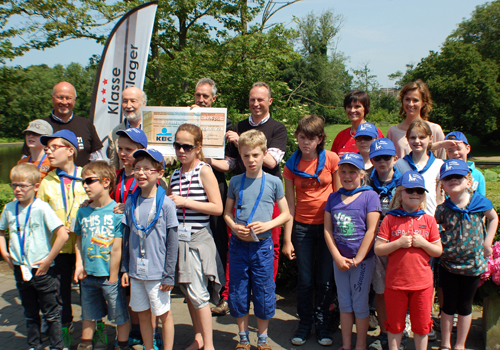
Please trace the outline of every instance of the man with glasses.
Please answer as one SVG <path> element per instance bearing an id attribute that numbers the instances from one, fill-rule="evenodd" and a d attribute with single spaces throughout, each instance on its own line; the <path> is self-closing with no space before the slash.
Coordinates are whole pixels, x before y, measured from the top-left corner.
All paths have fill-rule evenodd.
<path id="1" fill-rule="evenodd" d="M 62 130 L 70 130 L 77 136 L 78 144 L 78 154 L 75 164 L 82 167 L 91 161 L 102 159 L 101 150 L 103 146 L 92 122 L 86 118 L 74 115 L 73 110 L 75 106 L 77 95 L 75 87 L 71 84 L 63 81 L 54 86 L 52 94 L 52 99 L 53 109 L 50 116 L 44 118 L 52 127 L 54 132 Z M 29 155 L 29 151 L 25 143 L 22 154 Z"/>

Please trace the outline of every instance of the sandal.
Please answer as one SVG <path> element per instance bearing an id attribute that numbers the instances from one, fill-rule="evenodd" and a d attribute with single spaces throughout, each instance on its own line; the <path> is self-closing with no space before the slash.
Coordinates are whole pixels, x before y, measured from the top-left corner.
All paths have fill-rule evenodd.
<path id="1" fill-rule="evenodd" d="M 257 348 L 257 350 L 272 350 L 272 348 L 269 344 L 265 343 L 267 344 L 258 345 Z"/>
<path id="2" fill-rule="evenodd" d="M 236 350 L 250 350 L 251 348 L 251 347 L 250 343 L 238 343 L 235 349 Z"/>

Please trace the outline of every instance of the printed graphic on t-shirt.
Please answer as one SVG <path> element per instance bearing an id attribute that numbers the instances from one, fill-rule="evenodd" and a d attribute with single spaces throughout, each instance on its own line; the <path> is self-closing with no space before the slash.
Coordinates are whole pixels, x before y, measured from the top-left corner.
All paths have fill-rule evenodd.
<path id="1" fill-rule="evenodd" d="M 84 144 L 83 139 L 82 137 L 77 137 L 78 145 L 79 152 L 80 151 L 85 149 L 85 148 Z"/>
<path id="2" fill-rule="evenodd" d="M 352 236 L 355 230 L 354 224 L 351 216 L 347 213 L 346 213 L 339 211 L 333 215 L 336 222 L 335 224 L 337 225 L 339 234 L 347 238 L 349 238 L 349 236 Z"/>
<path id="3" fill-rule="evenodd" d="M 87 249 L 87 255 L 90 260 L 95 259 L 102 259 L 106 261 L 110 260 L 110 247 L 114 240 L 114 220 L 113 215 L 103 215 L 103 223 L 99 215 L 91 215 L 88 217 L 81 219 L 82 233 L 83 238 L 85 241 L 90 234 L 90 245 Z"/>
<path id="4" fill-rule="evenodd" d="M 315 190 L 321 186 L 318 180 L 314 178 L 301 178 L 300 181 L 302 190 L 306 191 L 309 190 Z"/>

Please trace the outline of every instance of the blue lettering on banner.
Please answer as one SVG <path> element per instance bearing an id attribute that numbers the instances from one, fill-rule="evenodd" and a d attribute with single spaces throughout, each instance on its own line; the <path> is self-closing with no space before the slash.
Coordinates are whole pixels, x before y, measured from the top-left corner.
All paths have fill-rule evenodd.
<path id="1" fill-rule="evenodd" d="M 162 128 L 162 132 L 157 134 L 156 137 L 156 141 L 163 142 L 173 142 L 174 138 L 172 134 L 168 132 L 167 128 Z"/>

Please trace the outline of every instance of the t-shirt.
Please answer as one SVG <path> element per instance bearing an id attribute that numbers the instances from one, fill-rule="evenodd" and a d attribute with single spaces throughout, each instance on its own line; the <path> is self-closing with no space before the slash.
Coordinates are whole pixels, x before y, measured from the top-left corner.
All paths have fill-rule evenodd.
<path id="1" fill-rule="evenodd" d="M 484 257 L 484 237 L 486 233 L 486 229 L 483 220 L 485 212 L 469 213 L 470 221 L 464 218 L 464 215 L 449 208 L 443 203 L 437 207 L 435 215 L 436 221 L 442 226 L 441 237 L 443 248 L 443 252 L 440 258 L 440 264 L 451 273 L 470 276 L 477 276 L 486 271 L 487 261 Z"/>
<path id="2" fill-rule="evenodd" d="M 31 161 L 31 157 L 30 156 L 26 156 L 22 158 L 17 162 L 18 165 L 23 163 L 27 163 L 29 162 L 35 165 L 39 168 L 41 175 L 41 177 L 42 181 L 44 177 L 51 171 L 55 169 L 55 168 L 50 166 L 50 162 L 47 157 L 45 157 L 40 166 L 40 161 Z"/>
<path id="3" fill-rule="evenodd" d="M 339 157 L 334 153 L 329 151 L 325 151 L 326 158 L 324 168 L 319 174 L 319 179 L 303 177 L 295 174 L 285 165 L 283 172 L 284 178 L 293 182 L 295 189 L 296 202 L 294 219 L 299 222 L 305 224 L 324 224 L 324 207 L 329 196 L 333 191 L 333 174 L 338 168 Z M 307 161 L 302 158 L 297 165 L 298 170 L 315 175 L 318 163 L 318 157 L 313 160 Z"/>
<path id="4" fill-rule="evenodd" d="M 440 169 L 444 161 L 436 157 L 433 163 L 428 170 L 421 174 L 424 179 L 425 187 L 429 193 L 426 193 L 426 207 L 425 212 L 433 217 L 435 212 L 437 203 L 437 185 L 440 180 Z M 398 159 L 395 166 L 399 171 L 403 174 L 408 171 L 412 170 L 409 165 L 407 161 L 403 159 Z M 417 164 L 416 166 L 419 171 L 423 169 L 426 166 Z"/>
<path id="5" fill-rule="evenodd" d="M 256 126 L 251 126 L 248 119 L 239 122 L 234 129 L 240 136 L 243 132 L 254 129 L 263 132 L 267 140 L 267 149 L 274 148 L 280 149 L 284 152 L 286 151 L 287 139 L 287 129 L 283 124 L 269 117 L 269 120 L 263 124 Z M 244 173 L 246 170 L 239 154 L 237 146 L 236 147 L 231 141 L 228 145 L 228 156 L 237 160 L 234 172 L 236 175 Z M 281 178 L 281 173 L 279 163 L 272 169 L 262 167 L 265 172 Z"/>
<path id="6" fill-rule="evenodd" d="M 122 182 L 123 180 L 122 175 L 124 174 L 125 168 L 116 171 L 116 184 L 113 192 L 111 196 L 117 203 L 125 203 L 127 199 L 129 194 L 131 194 L 136 190 L 138 186 L 133 175 L 125 176 L 123 184 Z M 122 184 L 124 185 L 123 192 L 124 192 L 122 195 Z"/>
<path id="7" fill-rule="evenodd" d="M 82 257 L 86 273 L 93 276 L 109 276 L 110 272 L 110 255 L 115 237 L 122 238 L 122 214 L 113 213 L 113 209 L 117 203 L 113 200 L 109 204 L 101 208 L 93 208 L 90 206 L 80 208 L 77 213 L 75 228 L 75 235 L 82 235 Z"/>
<path id="8" fill-rule="evenodd" d="M 267 222 L 272 220 L 274 203 L 279 199 L 284 197 L 284 191 L 282 181 L 277 177 L 269 174 L 265 174 L 265 185 L 263 193 L 252 220 L 252 222 Z M 235 222 L 245 224 L 248 219 L 260 192 L 262 183 L 262 177 L 254 178 L 246 177 L 243 190 L 243 194 L 241 210 L 239 217 L 237 219 L 235 211 Z M 238 205 L 240 188 L 243 176 L 243 174 L 235 176 L 230 180 L 228 192 L 228 197 L 235 201 L 234 209 L 236 209 Z M 257 235 L 261 239 L 271 237 L 271 230 Z"/>
<path id="9" fill-rule="evenodd" d="M 400 248 L 388 255 L 388 260 L 385 284 L 387 288 L 398 290 L 421 290 L 433 286 L 432 270 L 429 263 L 430 257 L 423 248 L 417 248 L 413 247 L 407 248 Z M 417 218 L 409 216 L 405 217 L 388 214 L 384 219 L 378 232 L 377 239 L 381 239 L 387 242 L 392 242 L 409 232 L 411 236 L 418 233 L 431 243 L 439 242 L 440 237 L 436 221 L 433 216 L 425 214 Z"/>
<path id="10" fill-rule="evenodd" d="M 468 164 L 470 171 L 471 169 L 471 174 L 473 178 L 473 183 L 472 190 L 477 191 L 484 196 L 486 195 L 486 191 L 485 180 L 484 176 L 475 166 L 474 162 L 470 161 L 467 161 L 467 166 Z"/>
<path id="11" fill-rule="evenodd" d="M 358 153 L 359 151 L 355 143 L 355 140 L 353 136 L 351 136 L 351 126 L 350 128 L 345 129 L 338 133 L 332 145 L 331 151 L 337 153 L 339 157 L 340 157 L 346 153 Z M 378 133 L 378 138 L 384 138 L 383 134 L 377 127 Z"/>
<path id="12" fill-rule="evenodd" d="M 406 136 L 406 131 L 401 129 L 396 125 L 394 125 L 389 128 L 387 135 L 387 138 L 391 140 L 394 144 L 396 149 L 396 154 L 400 159 L 411 152 L 411 149 L 408 143 Z M 430 127 L 432 134 L 432 142 L 443 141 L 445 138 L 445 136 L 440 125 L 427 121 Z M 444 148 L 434 151 L 434 155 L 438 158 L 442 159 L 446 159 L 446 153 Z"/>
<path id="13" fill-rule="evenodd" d="M 173 285 L 175 280 L 175 271 L 178 255 L 178 236 L 176 230 L 169 230 L 178 226 L 175 203 L 169 198 L 165 196 L 159 217 L 155 224 L 147 233 L 144 246 L 145 250 L 145 257 L 148 261 L 148 270 L 146 276 L 137 273 L 137 259 L 141 257 L 140 250 L 140 237 L 138 231 L 133 222 L 132 215 L 133 215 L 131 202 L 133 197 L 129 196 L 126 203 L 122 222 L 125 226 L 123 235 L 124 239 L 123 258 L 122 262 L 124 270 L 128 272 L 131 277 L 143 280 L 161 280 L 161 284 L 166 284 Z M 139 224 L 147 223 L 150 210 L 156 197 L 146 198 L 139 195 L 138 199 L 139 215 Z"/>
<path id="14" fill-rule="evenodd" d="M 333 226 L 333 236 L 337 247 L 341 255 L 347 258 L 351 258 L 355 257 L 361 245 L 367 230 L 366 222 L 367 214 L 374 211 L 381 211 L 380 201 L 376 192 L 371 190 L 364 191 L 352 202 L 346 205 L 343 201 L 339 192 L 331 193 L 324 210 L 331 214 Z M 365 258 L 373 256 L 374 254 L 372 246 Z"/>
<path id="15" fill-rule="evenodd" d="M 380 193 L 377 190 L 374 185 L 373 177 L 369 177 L 367 181 L 367 185 L 373 188 L 375 192 L 379 195 L 379 197 L 381 204 L 381 214 L 380 221 L 382 221 L 386 214 L 389 210 L 390 199 L 388 194 Z M 394 187 L 391 192 L 392 196 L 395 194 L 396 188 L 397 187 Z M 385 183 L 380 184 L 385 186 Z M 368 176 L 372 173 L 371 172 L 367 174 L 369 175 Z"/>
<path id="16" fill-rule="evenodd" d="M 93 124 L 89 119 L 73 115 L 72 119 L 67 124 L 56 120 L 51 115 L 43 119 L 51 125 L 54 133 L 55 133 L 61 130 L 70 130 L 76 135 L 78 142 L 78 152 L 75 164 L 82 167 L 89 163 L 91 153 L 95 152 L 103 148 L 103 146 Z M 23 154 L 29 155 L 29 150 L 25 144 L 23 148 Z"/>
<path id="17" fill-rule="evenodd" d="M 0 230 L 9 231 L 9 252 L 15 265 L 27 264 L 35 268 L 33 263 L 47 257 L 52 249 L 52 241 L 53 231 L 63 225 L 61 221 L 47 203 L 41 200 L 35 200 L 32 205 L 29 219 L 27 224 L 28 228 L 26 231 L 24 227 L 28 210 L 28 206 L 24 208 L 19 205 L 19 216 L 18 220 L 21 228 L 21 235 L 24 230 L 25 240 L 24 246 L 26 258 L 23 263 L 21 255 L 20 237 L 17 230 L 16 215 L 16 206 L 19 201 L 15 200 L 6 204 L 0 218 Z"/>
<path id="18" fill-rule="evenodd" d="M 61 181 L 55 170 L 53 170 L 44 178 L 40 185 L 37 195 L 37 197 L 45 202 L 49 203 L 50 207 L 54 210 L 56 214 L 66 227 L 71 228 L 72 224 L 76 217 L 77 212 L 81 204 L 88 199 L 88 195 L 84 189 L 82 181 L 75 181 L 74 192 L 72 185 L 73 181 L 68 182 L 65 186 L 66 201 L 68 208 L 65 208 L 61 190 Z M 76 242 L 76 238 L 74 232 L 70 232 L 69 238 L 60 253 L 74 253 L 74 247 Z M 77 167 L 77 171 L 76 176 L 81 178 L 82 168 Z"/>

